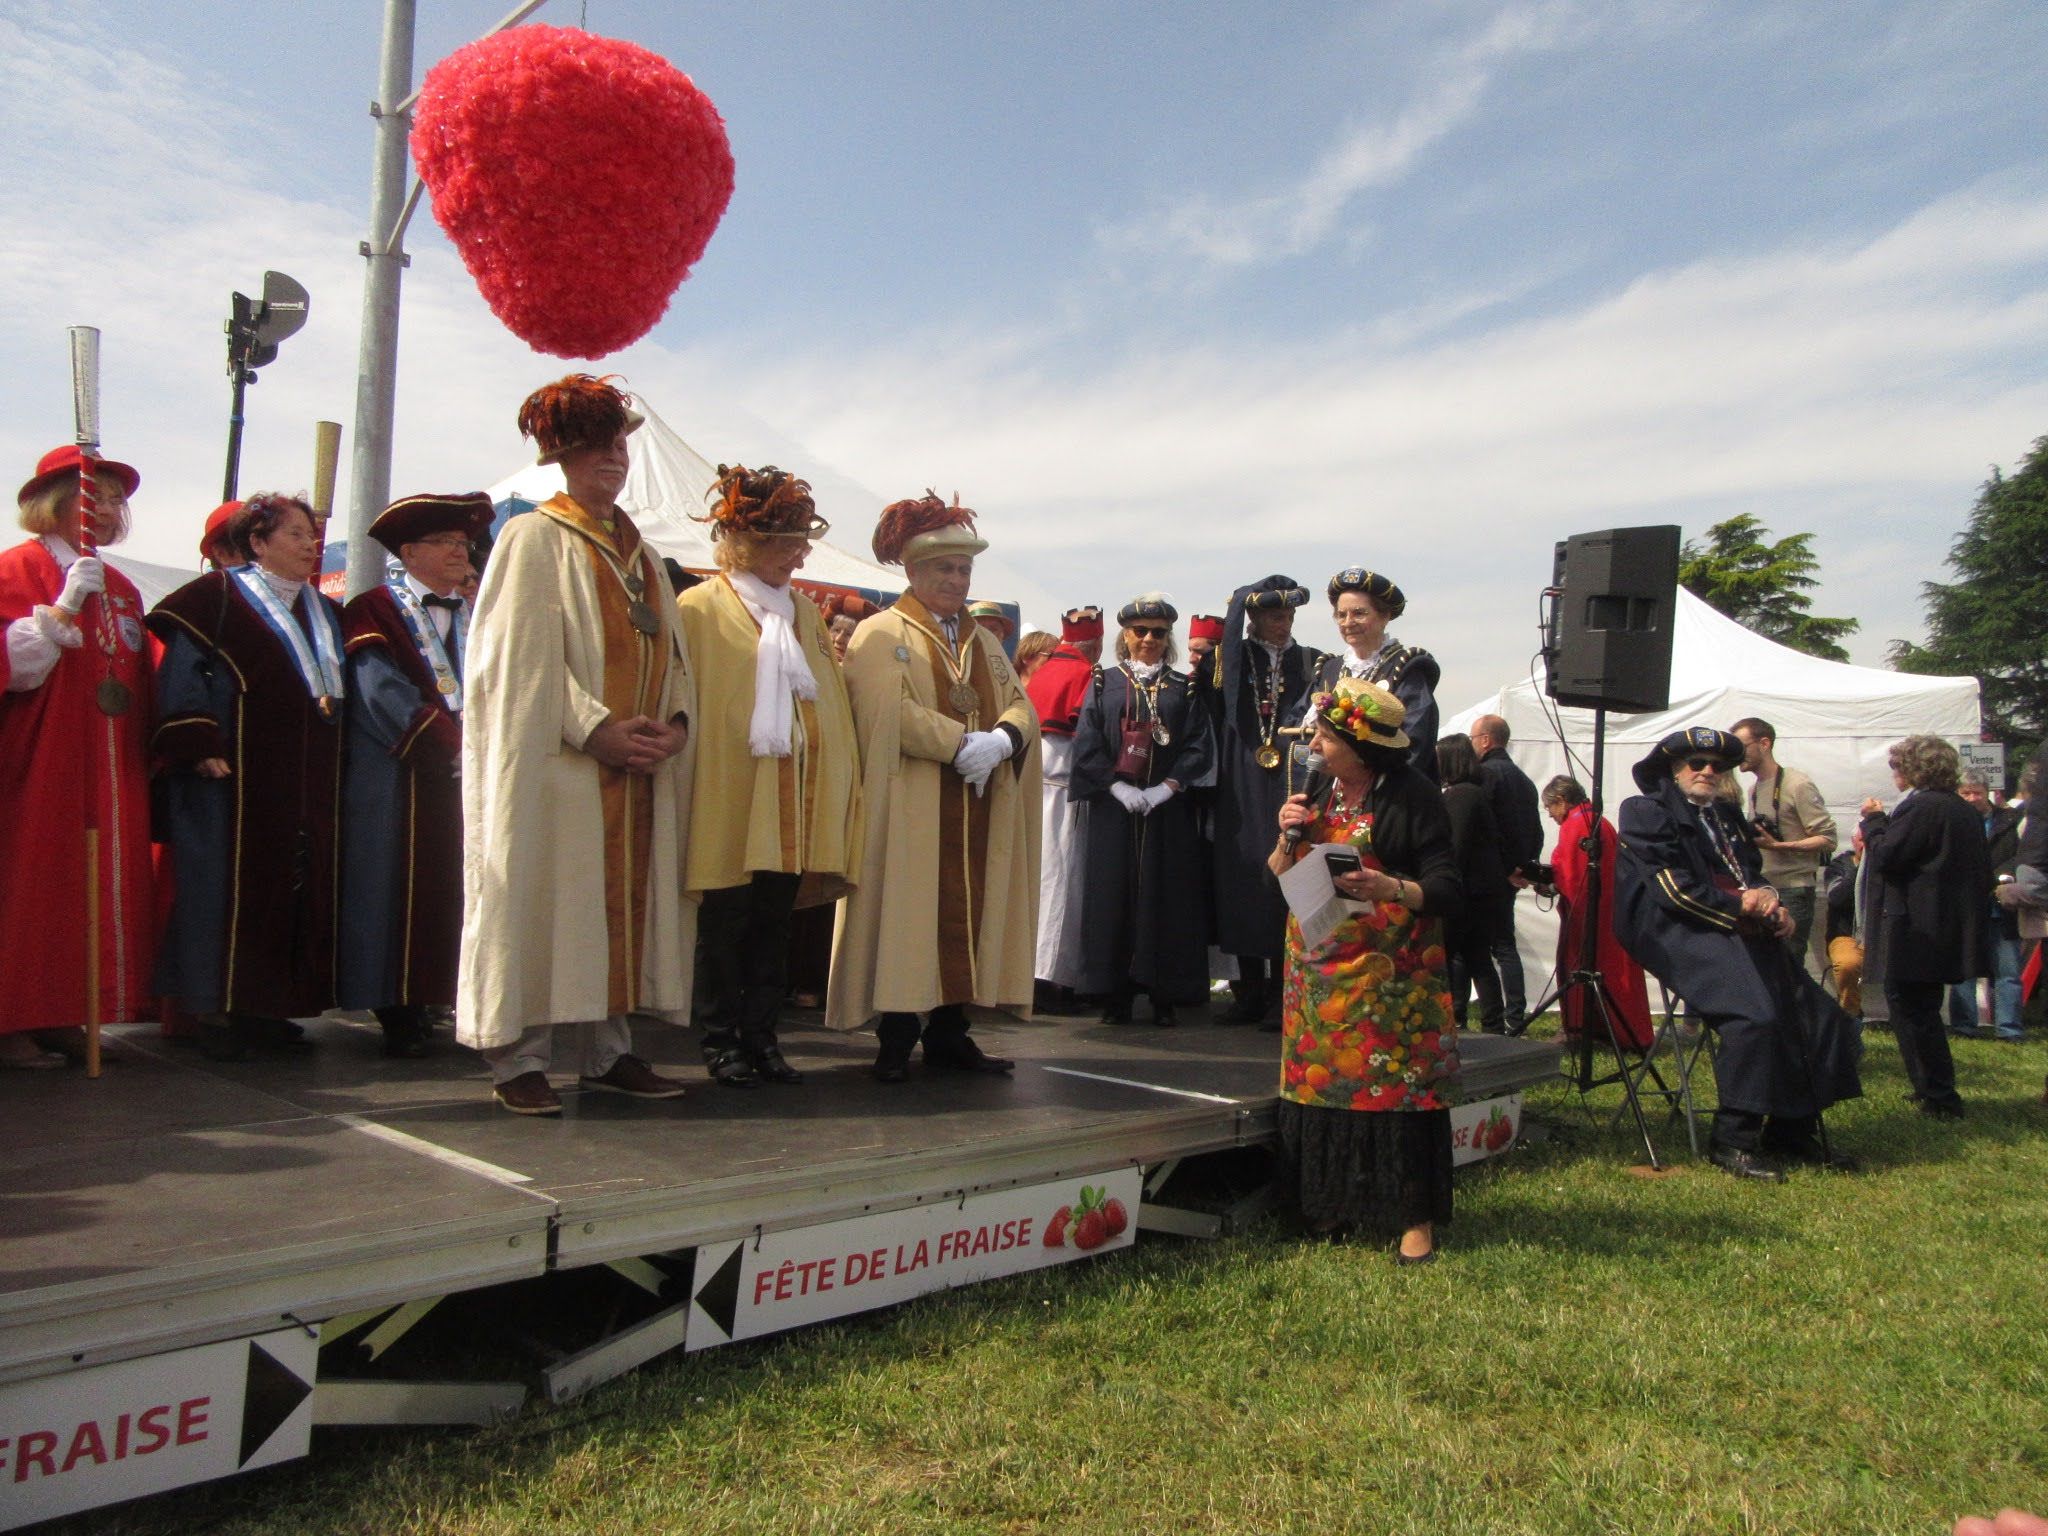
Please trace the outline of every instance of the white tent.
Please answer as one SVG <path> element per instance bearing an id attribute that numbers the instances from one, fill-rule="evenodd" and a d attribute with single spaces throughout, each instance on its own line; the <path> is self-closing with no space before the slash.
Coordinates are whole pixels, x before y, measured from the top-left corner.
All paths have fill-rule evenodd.
<path id="1" fill-rule="evenodd" d="M 698 571 L 715 568 L 707 524 L 692 520 L 706 512 L 705 492 L 714 484 L 716 469 L 662 419 L 642 395 L 634 402 L 647 421 L 631 438 L 631 465 L 619 502 L 656 551 Z M 855 554 L 828 538 L 816 541 L 798 580 L 893 593 L 903 588 L 902 574 Z M 530 465 L 488 489 L 494 504 L 514 497 L 536 505 L 564 490 L 559 467 Z M 872 524 L 872 514 L 848 514 L 849 523 L 865 532 Z M 822 514 L 833 520 L 834 509 L 820 507 Z"/>
<path id="2" fill-rule="evenodd" d="M 1611 819 L 1620 801 L 1637 792 L 1629 771 L 1656 741 L 1673 730 L 1700 723 L 1725 729 L 1744 716 L 1762 717 L 1777 730 L 1777 757 L 1812 776 L 1836 820 L 1843 847 L 1865 796 L 1896 797 L 1886 760 L 1888 747 L 1906 735 L 1924 732 L 1967 744 L 1979 740 L 1980 716 L 1976 679 L 1920 676 L 1821 660 L 1755 635 L 1681 587 L 1677 596 L 1668 710 L 1608 717 L 1604 799 Z M 1566 772 L 1586 783 L 1592 765 L 1593 711 L 1553 706 L 1538 676 L 1521 680 L 1445 719 L 1442 732 L 1466 731 L 1481 714 L 1498 714 L 1509 724 L 1511 757 L 1541 787 L 1551 776 Z M 1525 892 L 1517 910 L 1517 930 L 1535 1002 L 1537 979 L 1548 974 L 1555 954 L 1556 922 Z M 1546 850 L 1556 833 L 1546 816 Z"/>
<path id="3" fill-rule="evenodd" d="M 152 608 L 171 592 L 196 578 L 200 573 L 197 560 L 188 570 L 141 561 L 113 551 L 106 551 L 105 559 L 135 582 L 145 610 Z"/>

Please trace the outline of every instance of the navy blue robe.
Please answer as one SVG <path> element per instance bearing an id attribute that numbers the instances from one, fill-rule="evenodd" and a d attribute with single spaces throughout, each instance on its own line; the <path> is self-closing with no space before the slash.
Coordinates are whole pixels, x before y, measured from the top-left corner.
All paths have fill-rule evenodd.
<path id="1" fill-rule="evenodd" d="M 1283 948 L 1287 908 L 1266 862 L 1279 836 L 1278 813 L 1289 792 L 1287 761 L 1272 770 L 1260 767 L 1253 756 L 1265 738 L 1258 704 L 1271 673 L 1266 649 L 1243 636 L 1243 594 L 1234 597 L 1225 621 L 1225 637 L 1197 678 L 1198 693 L 1215 729 L 1217 758 L 1216 788 L 1213 799 L 1214 943 L 1227 954 L 1278 958 Z M 1276 728 L 1298 714 L 1321 653 L 1292 642 L 1282 654 Z M 1287 755 L 1298 738 L 1274 735 L 1273 742 Z"/>
<path id="2" fill-rule="evenodd" d="M 352 600 L 342 615 L 349 663 L 348 756 L 343 795 L 342 906 L 336 987 L 340 1006 L 351 1008 L 454 1004 L 462 903 L 462 815 L 458 767 L 462 740 L 457 716 L 442 702 L 431 667 L 421 653 L 389 588 L 377 587 Z"/>
<path id="3" fill-rule="evenodd" d="M 1407 753 L 1409 765 L 1433 785 L 1440 781 L 1436 752 L 1440 714 L 1433 692 L 1440 679 L 1440 665 L 1429 652 L 1387 640 L 1364 678 L 1385 687 L 1405 704 L 1403 728 L 1411 743 Z M 1290 723 L 1299 726 L 1305 723 L 1314 694 L 1334 691 L 1347 656 L 1324 653 Z M 1291 766 L 1294 792 L 1300 792 L 1302 774 Z"/>
<path id="4" fill-rule="evenodd" d="M 1720 1037 L 1715 1060 L 1719 1104 L 1728 1109 L 1779 1117 L 1806 1117 L 1861 1092 L 1857 1071 L 1862 1045 L 1859 1027 L 1795 962 L 1783 941 L 1740 922 L 1740 887 L 1717 857 L 1701 817 L 1717 818 L 1746 885 L 1761 883 L 1761 861 L 1736 808 L 1721 801 L 1695 808 L 1668 777 L 1621 804 L 1613 928 L 1621 943 L 1645 969 L 1663 978 Z"/>
<path id="5" fill-rule="evenodd" d="M 1078 718 L 1069 784 L 1069 797 L 1087 805 L 1081 885 L 1081 967 L 1078 991 L 1112 996 L 1134 986 L 1158 1001 L 1198 1004 L 1208 996 L 1207 936 L 1209 871 L 1193 792 L 1211 789 L 1216 777 L 1215 739 L 1209 715 L 1195 700 L 1192 680 L 1169 669 L 1162 674 L 1157 716 L 1173 738 L 1166 746 L 1155 745 L 1144 778 L 1130 781 L 1143 788 L 1171 779 L 1183 788 L 1147 815 L 1132 815 L 1111 795 L 1123 718 L 1151 719 L 1121 666 L 1101 669 Z"/>

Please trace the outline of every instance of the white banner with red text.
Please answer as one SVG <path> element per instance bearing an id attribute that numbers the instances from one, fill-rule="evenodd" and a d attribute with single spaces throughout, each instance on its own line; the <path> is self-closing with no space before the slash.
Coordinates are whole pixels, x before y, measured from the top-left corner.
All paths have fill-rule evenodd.
<path id="1" fill-rule="evenodd" d="M 0 1529 L 8 1529 L 300 1457 L 308 1453 L 318 1340 L 305 1328 L 292 1328 L 253 1338 L 229 1341 L 0 1386 Z"/>
<path id="2" fill-rule="evenodd" d="M 1143 1187 L 1138 1168 L 1122 1169 L 699 1247 L 695 1262 L 684 1348 L 693 1351 L 886 1306 L 936 1291 L 993 1279 L 1126 1247 L 1135 1240 L 1135 1215 Z"/>

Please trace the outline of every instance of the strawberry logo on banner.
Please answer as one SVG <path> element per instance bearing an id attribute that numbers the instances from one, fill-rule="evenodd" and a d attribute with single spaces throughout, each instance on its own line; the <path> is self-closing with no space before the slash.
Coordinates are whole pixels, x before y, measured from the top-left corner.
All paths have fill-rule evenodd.
<path id="1" fill-rule="evenodd" d="M 718 225 L 734 188 L 734 164 L 722 118 L 709 98 L 682 72 L 644 47 L 571 28 L 527 24 L 500 32 L 459 49 L 427 72 L 414 113 L 409 145 L 420 176 L 432 195 L 434 214 L 499 320 L 536 350 L 562 357 L 598 358 L 628 346 L 656 325 Z"/>

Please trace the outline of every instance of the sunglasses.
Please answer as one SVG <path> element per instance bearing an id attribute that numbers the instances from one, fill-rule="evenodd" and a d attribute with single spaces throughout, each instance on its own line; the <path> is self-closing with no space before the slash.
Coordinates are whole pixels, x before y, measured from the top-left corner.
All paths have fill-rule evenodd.
<path id="1" fill-rule="evenodd" d="M 1689 770 L 1696 772 L 1712 770 L 1717 772 L 1721 770 L 1724 765 L 1717 759 L 1702 757 L 1693 757 L 1685 760 L 1684 766 Z"/>
<path id="2" fill-rule="evenodd" d="M 1134 625 L 1127 626 L 1129 633 L 1135 636 L 1159 638 L 1170 635 L 1172 627 L 1163 625 Z"/>

